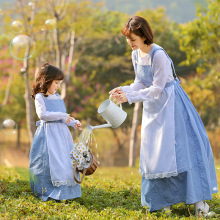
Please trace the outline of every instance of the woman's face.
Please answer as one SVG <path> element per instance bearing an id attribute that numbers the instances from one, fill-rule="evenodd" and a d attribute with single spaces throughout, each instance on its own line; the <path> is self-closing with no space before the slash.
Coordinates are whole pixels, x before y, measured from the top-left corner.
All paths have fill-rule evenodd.
<path id="1" fill-rule="evenodd" d="M 48 92 L 51 94 L 55 94 L 57 90 L 58 90 L 60 86 L 61 80 L 53 80 L 52 83 L 48 89 Z"/>
<path id="2" fill-rule="evenodd" d="M 130 46 L 131 46 L 132 50 L 142 49 L 142 48 L 147 46 L 148 45 L 144 44 L 144 42 L 146 39 L 147 38 L 143 38 L 139 36 L 132 33 L 131 34 L 129 38 L 127 36 L 127 41 Z"/>

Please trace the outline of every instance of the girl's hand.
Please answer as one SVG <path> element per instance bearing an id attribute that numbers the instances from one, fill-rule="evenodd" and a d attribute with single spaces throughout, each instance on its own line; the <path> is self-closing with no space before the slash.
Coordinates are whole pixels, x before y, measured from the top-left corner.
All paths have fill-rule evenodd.
<path id="1" fill-rule="evenodd" d="M 129 101 L 128 100 L 126 96 L 126 93 L 124 92 L 120 92 L 122 93 L 117 93 L 119 94 L 115 93 L 113 94 L 112 96 L 114 103 L 115 101 L 117 105 L 118 105 L 122 103 Z"/>
<path id="2" fill-rule="evenodd" d="M 74 118 L 69 115 L 71 114 L 68 114 L 68 119 L 67 117 L 66 123 L 69 124 L 72 119 L 74 122 L 75 119 Z"/>
<path id="3" fill-rule="evenodd" d="M 82 130 L 82 126 L 80 122 L 81 121 L 76 120 L 75 128 L 77 129 L 78 128 L 80 130 Z"/>
<path id="4" fill-rule="evenodd" d="M 115 88 L 109 92 L 110 95 L 117 94 L 119 94 L 123 92 L 121 88 L 120 87 L 116 87 L 118 88 Z"/>

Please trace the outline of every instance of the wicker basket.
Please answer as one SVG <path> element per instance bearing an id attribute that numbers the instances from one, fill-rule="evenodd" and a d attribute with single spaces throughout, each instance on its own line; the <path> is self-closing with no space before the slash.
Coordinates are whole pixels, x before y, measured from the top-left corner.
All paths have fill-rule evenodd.
<path id="1" fill-rule="evenodd" d="M 98 166 L 97 160 L 94 154 L 90 151 L 89 151 L 91 155 L 92 160 L 91 163 L 89 167 L 83 170 L 79 170 L 76 168 L 77 164 L 75 162 L 74 167 L 74 174 L 73 172 L 74 179 L 77 183 L 81 184 L 83 180 L 85 175 L 87 176 L 88 175 L 92 175 L 94 173 Z M 83 174 L 81 178 L 81 180 L 77 180 L 76 176 L 75 175 L 76 170 L 77 170 Z"/>

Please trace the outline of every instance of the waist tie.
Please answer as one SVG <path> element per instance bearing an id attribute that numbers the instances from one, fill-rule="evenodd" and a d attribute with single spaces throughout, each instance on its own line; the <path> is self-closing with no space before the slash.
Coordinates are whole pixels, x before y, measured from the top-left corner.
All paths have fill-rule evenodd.
<path id="1" fill-rule="evenodd" d="M 61 120 L 53 121 L 48 121 L 40 120 L 36 122 L 36 126 L 39 126 L 40 124 L 49 123 L 65 123 Z"/>

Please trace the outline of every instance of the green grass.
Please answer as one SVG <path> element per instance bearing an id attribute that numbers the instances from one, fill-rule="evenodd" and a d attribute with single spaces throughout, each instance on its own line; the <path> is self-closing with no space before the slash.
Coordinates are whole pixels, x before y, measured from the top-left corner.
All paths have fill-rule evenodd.
<path id="1" fill-rule="evenodd" d="M 44 202 L 40 199 L 35 198 L 33 195 L 29 185 L 29 178 L 28 169 L 22 168 L 8 168 L 0 166 L 0 219 L 84 219 L 165 219 L 167 218 L 165 213 L 161 211 L 150 213 L 146 211 L 146 208 L 141 207 L 140 195 L 141 185 L 141 178 L 136 168 L 119 167 L 109 168 L 98 168 L 94 175 L 85 178 L 82 184 L 82 197 L 74 200 L 63 201 L 63 203 L 60 203 L 53 201 Z M 172 215 L 167 219 L 197 219 L 194 216 L 194 206 L 181 203 L 176 205 L 172 206 Z M 208 202 L 213 211 L 215 211 L 220 219 L 220 193 L 218 193 L 213 196 L 213 200 Z M 217 167 L 218 182 L 220 185 L 220 167 Z"/>

